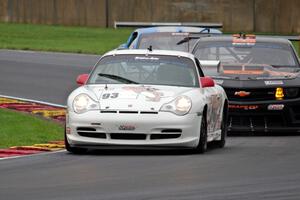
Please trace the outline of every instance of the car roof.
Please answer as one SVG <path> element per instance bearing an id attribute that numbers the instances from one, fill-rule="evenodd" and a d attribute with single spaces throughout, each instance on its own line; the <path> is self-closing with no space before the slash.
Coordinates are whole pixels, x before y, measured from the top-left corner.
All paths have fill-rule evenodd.
<path id="1" fill-rule="evenodd" d="M 291 44 L 291 42 L 287 39 L 278 37 L 274 37 L 270 36 L 271 37 L 265 36 L 256 36 L 256 42 L 276 43 L 279 44 Z M 233 38 L 232 34 L 227 36 L 222 35 L 220 36 L 202 37 L 199 39 L 197 43 L 199 43 L 207 41 L 214 41 L 225 42 L 229 41 L 232 42 Z"/>
<path id="2" fill-rule="evenodd" d="M 103 55 L 104 58 L 104 56 L 119 55 L 157 55 L 174 56 L 190 58 L 190 59 L 194 60 L 195 58 L 193 54 L 187 52 L 168 50 L 157 50 L 153 49 L 152 51 L 145 49 L 125 49 L 119 50 L 115 49 L 115 50 L 110 51 Z"/>
<path id="3" fill-rule="evenodd" d="M 162 32 L 183 32 L 194 33 L 198 33 L 205 29 L 206 28 L 195 27 L 177 26 L 159 26 L 157 27 L 141 28 L 134 30 L 139 34 L 155 33 Z M 210 28 L 210 33 L 220 34 L 223 33 L 219 30 L 218 29 Z"/>

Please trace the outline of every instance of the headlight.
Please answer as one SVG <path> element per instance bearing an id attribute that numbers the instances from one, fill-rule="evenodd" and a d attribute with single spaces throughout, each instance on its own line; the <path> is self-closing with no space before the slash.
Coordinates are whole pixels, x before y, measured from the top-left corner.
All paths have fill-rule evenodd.
<path id="1" fill-rule="evenodd" d="M 171 112 L 177 115 L 183 115 L 187 114 L 190 110 L 192 106 L 192 102 L 190 98 L 186 96 L 179 96 L 174 100 L 169 103 L 165 104 L 161 107 L 160 111 L 169 112 Z"/>
<path id="2" fill-rule="evenodd" d="M 79 114 L 83 113 L 89 110 L 98 109 L 99 109 L 99 105 L 94 101 L 86 94 L 81 94 L 77 96 L 76 96 L 73 101 L 73 108 L 74 112 L 78 113 Z"/>

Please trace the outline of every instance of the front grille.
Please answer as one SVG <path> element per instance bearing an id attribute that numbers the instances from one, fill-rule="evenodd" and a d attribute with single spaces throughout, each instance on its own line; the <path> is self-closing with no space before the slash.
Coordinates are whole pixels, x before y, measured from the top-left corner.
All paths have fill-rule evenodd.
<path id="1" fill-rule="evenodd" d="M 269 100 L 274 100 L 275 98 L 275 90 L 274 88 L 258 89 L 240 89 L 228 88 L 224 88 L 226 93 L 229 100 L 234 101 L 244 100 L 248 101 L 252 101 Z M 248 93 L 249 91 L 249 95 L 243 96 L 239 96 L 236 94 L 240 92 L 244 92 Z"/>
<path id="2" fill-rule="evenodd" d="M 110 136 L 111 139 L 126 140 L 145 140 L 146 138 L 146 134 L 126 133 L 111 133 Z"/>
<path id="3" fill-rule="evenodd" d="M 244 101 L 242 100 L 249 101 L 261 101 L 272 100 L 276 100 L 275 96 L 276 90 L 276 88 L 257 88 L 253 89 L 239 88 L 224 88 L 226 93 L 229 100 L 234 101 Z M 300 92 L 298 92 L 298 88 L 283 88 L 284 90 L 284 98 L 282 99 L 292 99 L 299 98 L 300 96 Z M 287 91 L 292 91 L 290 90 L 297 90 L 294 92 L 289 92 Z M 242 94 L 241 96 L 238 94 Z"/>

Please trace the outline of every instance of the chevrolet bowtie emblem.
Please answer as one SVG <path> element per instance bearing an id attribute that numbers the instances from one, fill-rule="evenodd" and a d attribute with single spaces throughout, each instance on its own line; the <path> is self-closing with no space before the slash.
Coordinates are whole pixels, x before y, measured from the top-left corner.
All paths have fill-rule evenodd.
<path id="1" fill-rule="evenodd" d="M 236 96 L 245 97 L 250 95 L 250 92 L 242 91 L 237 91 L 233 94 Z"/>

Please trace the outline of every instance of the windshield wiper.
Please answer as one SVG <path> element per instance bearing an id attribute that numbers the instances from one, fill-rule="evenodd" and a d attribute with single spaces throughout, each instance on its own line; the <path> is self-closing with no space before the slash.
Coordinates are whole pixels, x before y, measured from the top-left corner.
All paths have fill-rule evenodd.
<path id="1" fill-rule="evenodd" d="M 175 44 L 180 45 L 189 41 L 192 39 L 198 39 L 201 37 L 197 36 L 191 36 L 193 37 L 189 36 L 184 38 Z"/>
<path id="2" fill-rule="evenodd" d="M 103 77 L 119 81 L 120 82 L 128 84 L 139 84 L 139 83 L 125 78 L 120 76 L 110 74 L 100 73 L 98 75 Z"/>

